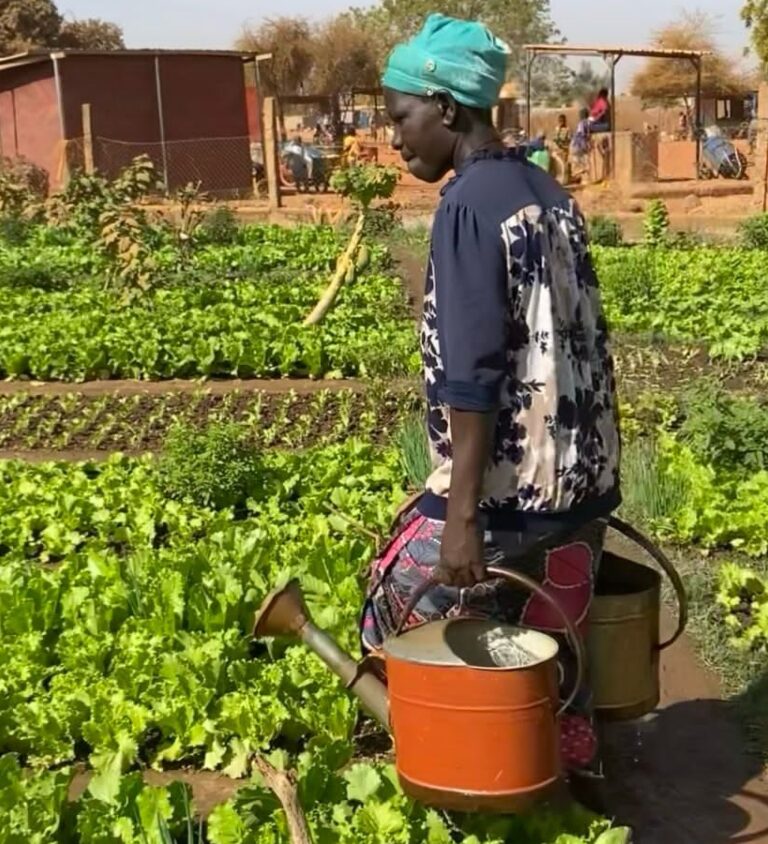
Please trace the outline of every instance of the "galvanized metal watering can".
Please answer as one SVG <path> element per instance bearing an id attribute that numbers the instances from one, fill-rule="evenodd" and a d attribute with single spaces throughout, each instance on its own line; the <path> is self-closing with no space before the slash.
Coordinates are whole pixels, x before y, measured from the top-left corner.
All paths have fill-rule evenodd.
<path id="1" fill-rule="evenodd" d="M 557 664 L 558 642 L 544 633 L 484 620 L 460 618 L 430 623 L 388 639 L 384 644 L 387 684 L 343 652 L 331 638 L 313 624 L 296 580 L 268 597 L 257 614 L 254 636 L 295 635 L 320 656 L 379 722 L 394 735 L 397 771 L 404 791 L 417 800 L 438 808 L 462 811 L 516 812 L 560 790 L 561 770 L 558 717 L 571 704 L 581 684 L 585 665 L 580 636 L 557 602 L 534 581 L 518 572 L 489 566 L 487 575 L 506 579 L 537 594 L 560 614 L 579 665 L 572 692 L 563 704 L 559 702 Z"/>
<path id="2" fill-rule="evenodd" d="M 593 703 L 599 715 L 606 720 L 632 720 L 647 714 L 657 706 L 660 696 L 659 673 L 659 658 L 661 651 L 673 644 L 684 632 L 688 615 L 687 595 L 681 578 L 671 562 L 659 548 L 634 528 L 613 516 L 608 524 L 644 550 L 658 563 L 673 585 L 679 605 L 677 630 L 666 642 L 660 643 L 659 630 L 661 595 L 661 577 L 656 570 L 608 551 L 604 552 L 589 617 L 587 642 Z"/>

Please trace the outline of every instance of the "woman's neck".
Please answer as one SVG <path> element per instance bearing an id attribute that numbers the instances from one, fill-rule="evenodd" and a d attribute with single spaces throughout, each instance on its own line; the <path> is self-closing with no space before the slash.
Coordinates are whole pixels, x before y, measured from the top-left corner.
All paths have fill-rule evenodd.
<path id="1" fill-rule="evenodd" d="M 454 169 L 459 169 L 466 159 L 475 153 L 481 150 L 495 151 L 504 149 L 504 146 L 497 132 L 493 126 L 486 124 L 476 124 L 469 132 L 458 135 L 454 148 L 453 159 Z"/>

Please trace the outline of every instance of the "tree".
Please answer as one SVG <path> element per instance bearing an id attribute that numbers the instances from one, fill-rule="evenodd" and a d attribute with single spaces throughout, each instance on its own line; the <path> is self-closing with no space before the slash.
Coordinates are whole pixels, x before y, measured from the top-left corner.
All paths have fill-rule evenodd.
<path id="1" fill-rule="evenodd" d="M 610 74 L 607 68 L 603 68 L 601 73 L 589 61 L 582 61 L 576 71 L 572 71 L 566 91 L 568 99 L 568 104 L 575 103 L 589 103 L 600 89 L 610 87 Z"/>
<path id="2" fill-rule="evenodd" d="M 118 49 L 124 47 L 122 30 L 115 24 L 96 19 L 64 21 L 53 0 L 0 0 L 0 54 L 6 55 L 35 48 L 56 47 L 79 49 Z"/>
<path id="3" fill-rule="evenodd" d="M 747 0 L 741 10 L 741 17 L 750 31 L 753 48 L 760 62 L 764 68 L 768 67 L 768 0 Z"/>
<path id="4" fill-rule="evenodd" d="M 255 54 L 271 54 L 272 58 L 259 64 L 259 76 L 261 85 L 266 92 L 272 95 L 293 95 L 301 92 L 309 78 L 314 59 L 310 24 L 303 18 L 279 17 L 272 19 L 266 19 L 255 29 L 245 28 L 241 36 L 236 43 L 236 49 Z"/>
<path id="5" fill-rule="evenodd" d="M 381 46 L 380 53 L 387 54 L 396 43 L 416 33 L 430 12 L 439 12 L 455 17 L 481 21 L 498 37 L 504 40 L 510 48 L 508 71 L 510 78 L 522 79 L 525 75 L 525 53 L 522 47 L 527 43 L 555 42 L 560 39 L 560 34 L 550 17 L 550 0 L 381 0 L 380 4 L 369 10 L 356 8 L 353 13 L 358 21 L 366 19 L 368 27 L 374 31 Z M 546 80 L 554 69 L 559 70 L 563 64 L 558 60 L 541 60 L 537 61 L 536 90 L 546 87 Z"/>
<path id="6" fill-rule="evenodd" d="M 709 53 L 702 58 L 702 93 L 706 96 L 737 96 L 745 91 L 745 79 L 733 66 L 733 62 L 717 48 L 712 19 L 703 12 L 690 13 L 684 12 L 679 19 L 658 30 L 654 36 L 653 45 L 662 49 L 701 50 Z M 696 95 L 696 72 L 692 62 L 687 59 L 672 59 L 650 58 L 632 79 L 631 92 L 652 104 L 678 98 L 688 99 Z"/>
<path id="7" fill-rule="evenodd" d="M 62 25 L 57 40 L 57 46 L 67 49 L 112 50 L 125 49 L 122 28 L 115 24 L 98 19 L 90 18 L 81 20 L 65 21 Z"/>
<path id="8" fill-rule="evenodd" d="M 23 51 L 38 46 L 53 44 L 60 31 L 62 19 L 53 0 L 1 0 L 0 5 L 0 52 L 5 55 Z"/>
<path id="9" fill-rule="evenodd" d="M 359 27 L 351 16 L 342 14 L 316 26 L 312 33 L 312 49 L 313 65 L 311 75 L 311 89 L 314 93 L 327 94 L 339 99 L 356 88 L 376 87 L 379 83 L 380 69 L 376 43 L 370 31 Z"/>

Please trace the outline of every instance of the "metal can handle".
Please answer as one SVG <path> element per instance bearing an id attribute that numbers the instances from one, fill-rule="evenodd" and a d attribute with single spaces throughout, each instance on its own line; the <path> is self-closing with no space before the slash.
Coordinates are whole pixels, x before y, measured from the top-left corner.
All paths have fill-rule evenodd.
<path id="1" fill-rule="evenodd" d="M 489 565 L 485 570 L 487 575 L 504 579 L 524 588 L 540 597 L 554 609 L 562 619 L 568 642 L 576 658 L 576 675 L 572 690 L 556 712 L 556 717 L 560 716 L 574 701 L 581 688 L 585 674 L 586 656 L 583 642 L 574 625 L 559 603 L 536 581 L 516 570 Z M 433 576 L 418 587 L 414 592 L 404 610 L 394 635 L 399 636 L 404 630 L 405 625 L 414 608 L 428 590 L 438 584 Z"/>
<path id="2" fill-rule="evenodd" d="M 678 605 L 678 624 L 675 632 L 667 641 L 656 646 L 659 651 L 666 649 L 679 639 L 686 627 L 688 619 L 688 596 L 680 574 L 671 561 L 658 546 L 632 526 L 617 517 L 612 516 L 609 521 L 609 526 L 629 539 L 640 547 L 657 562 L 672 584 L 676 594 Z"/>

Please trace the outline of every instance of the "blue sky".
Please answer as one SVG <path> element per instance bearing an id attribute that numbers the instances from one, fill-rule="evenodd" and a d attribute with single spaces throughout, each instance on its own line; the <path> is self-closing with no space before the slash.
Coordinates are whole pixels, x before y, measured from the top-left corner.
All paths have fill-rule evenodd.
<path id="1" fill-rule="evenodd" d="M 69 17 L 101 17 L 115 21 L 123 27 L 128 47 L 209 48 L 226 48 L 230 46 L 245 22 L 272 15 L 301 15 L 318 18 L 352 5 L 363 5 L 364 0 L 357 0 L 353 3 L 343 0 L 59 0 L 59 9 Z M 739 56 L 749 40 L 739 17 L 740 0 L 695 0 L 685 5 L 667 0 L 551 0 L 553 17 L 570 43 L 600 43 L 642 45 L 650 41 L 651 31 L 679 14 L 682 8 L 697 8 L 715 16 L 721 47 L 734 56 Z M 638 66 L 635 60 L 623 60 L 622 81 Z"/>

